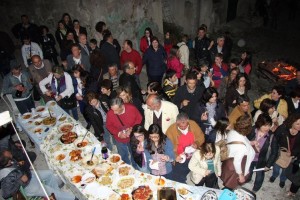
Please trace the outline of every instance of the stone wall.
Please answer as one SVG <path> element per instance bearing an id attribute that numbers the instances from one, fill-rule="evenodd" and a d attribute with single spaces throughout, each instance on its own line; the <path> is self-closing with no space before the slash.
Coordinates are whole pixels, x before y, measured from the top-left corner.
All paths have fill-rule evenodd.
<path id="1" fill-rule="evenodd" d="M 140 39 L 143 34 L 146 27 L 151 27 L 155 35 L 161 38 L 163 34 L 162 13 L 162 7 L 161 0 L 90 0 L 29 0 L 0 0 L 0 12 L 4 13 L 0 22 L 0 30 L 2 30 L 10 33 L 10 30 L 13 25 L 20 22 L 20 16 L 23 14 L 27 14 L 32 22 L 41 25 L 47 25 L 53 34 L 54 34 L 58 21 L 61 19 L 63 13 L 67 12 L 71 15 L 72 19 L 77 19 L 80 21 L 81 25 L 87 28 L 90 38 L 94 35 L 95 31 L 94 26 L 99 21 L 105 21 L 107 25 L 112 32 L 114 37 L 122 44 L 125 39 L 129 39 L 133 41 L 135 49 Z"/>

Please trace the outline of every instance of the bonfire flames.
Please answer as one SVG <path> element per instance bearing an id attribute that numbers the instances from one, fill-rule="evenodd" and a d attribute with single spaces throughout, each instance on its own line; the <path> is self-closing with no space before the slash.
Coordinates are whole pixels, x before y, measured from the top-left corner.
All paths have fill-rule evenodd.
<path id="1" fill-rule="evenodd" d="M 271 72 L 276 77 L 282 80 L 287 81 L 296 78 L 296 71 L 297 71 L 295 67 L 282 61 L 269 62 L 263 61 L 259 66 L 260 70 Z M 271 78 L 270 76 L 269 78 Z"/>

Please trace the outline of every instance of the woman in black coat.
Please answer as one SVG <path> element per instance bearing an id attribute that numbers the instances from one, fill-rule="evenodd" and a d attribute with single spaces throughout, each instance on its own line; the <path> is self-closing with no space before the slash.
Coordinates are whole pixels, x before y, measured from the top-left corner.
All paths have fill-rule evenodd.
<path id="1" fill-rule="evenodd" d="M 215 125 L 218 120 L 222 118 L 226 117 L 225 109 L 224 108 L 223 104 L 218 101 L 218 93 L 216 89 L 212 87 L 208 87 L 210 88 L 206 88 L 203 94 L 202 98 L 199 103 L 197 103 L 195 109 L 194 107 L 194 111 L 190 117 L 193 120 L 197 122 L 197 123 L 205 134 L 208 135 Z"/>
<path id="2" fill-rule="evenodd" d="M 247 136 L 256 153 L 254 159 L 251 164 L 250 169 L 250 173 L 249 177 L 247 181 L 251 181 L 251 180 L 253 173 L 254 168 L 258 169 L 259 168 L 265 168 L 265 170 L 256 172 L 256 175 L 253 188 L 252 191 L 253 191 L 257 192 L 261 187 L 263 183 L 265 174 L 265 171 L 269 170 L 271 166 L 267 157 L 267 153 L 270 145 L 271 144 L 270 140 L 271 138 L 272 132 L 270 129 L 272 124 L 272 120 L 270 116 L 267 114 L 260 114 L 257 121 L 256 121 L 255 125 L 252 129 L 251 133 Z"/>

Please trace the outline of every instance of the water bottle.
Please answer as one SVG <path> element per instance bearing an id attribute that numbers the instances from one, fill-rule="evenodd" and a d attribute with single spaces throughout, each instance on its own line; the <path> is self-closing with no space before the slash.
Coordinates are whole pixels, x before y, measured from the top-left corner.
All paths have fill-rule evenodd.
<path id="1" fill-rule="evenodd" d="M 101 151 L 102 155 L 102 158 L 106 160 L 108 157 L 108 151 L 107 147 L 103 146 L 105 147 L 102 147 Z"/>

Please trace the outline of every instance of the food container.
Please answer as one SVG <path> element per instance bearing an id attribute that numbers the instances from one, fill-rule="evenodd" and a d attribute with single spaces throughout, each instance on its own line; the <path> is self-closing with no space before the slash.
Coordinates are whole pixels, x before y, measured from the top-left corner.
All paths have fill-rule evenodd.
<path id="1" fill-rule="evenodd" d="M 132 191 L 132 199 L 135 200 L 143 199 L 144 200 L 151 200 L 153 196 L 153 192 L 150 188 L 149 186 L 140 186 L 138 187 Z"/>
<path id="2" fill-rule="evenodd" d="M 159 188 L 157 192 L 157 200 L 169 199 L 176 200 L 177 200 L 177 197 L 175 188 L 171 187 L 161 187 L 163 188 Z"/>

